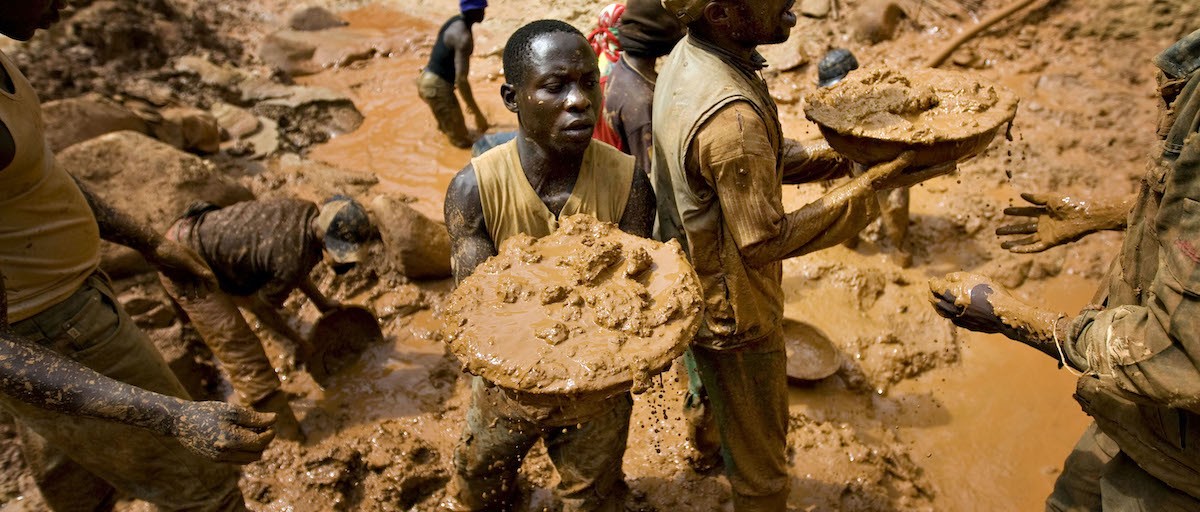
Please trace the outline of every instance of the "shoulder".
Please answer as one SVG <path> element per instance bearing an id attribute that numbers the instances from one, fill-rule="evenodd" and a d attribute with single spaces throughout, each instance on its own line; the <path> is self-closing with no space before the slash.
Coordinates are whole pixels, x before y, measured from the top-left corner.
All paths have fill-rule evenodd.
<path id="1" fill-rule="evenodd" d="M 719 108 L 699 127 L 696 137 L 697 148 L 702 151 L 711 152 L 713 157 L 748 155 L 775 155 L 771 145 L 766 120 L 750 101 L 738 99 L 730 102 Z"/>
<path id="2" fill-rule="evenodd" d="M 482 205 L 479 193 L 479 183 L 473 163 L 469 163 L 453 177 L 447 189 L 444 205 L 445 220 L 448 227 L 454 224 L 453 220 L 482 214 Z"/>

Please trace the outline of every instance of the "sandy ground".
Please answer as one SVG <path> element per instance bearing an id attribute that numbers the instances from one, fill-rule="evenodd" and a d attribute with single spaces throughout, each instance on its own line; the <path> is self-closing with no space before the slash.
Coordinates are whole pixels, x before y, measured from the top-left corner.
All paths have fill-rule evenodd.
<path id="1" fill-rule="evenodd" d="M 1019 201 L 1020 191 L 1054 192 L 1089 197 L 1119 197 L 1132 193 L 1154 139 L 1155 85 L 1151 59 L 1160 49 L 1200 24 L 1200 7 L 1188 0 L 1047 0 L 1000 24 L 960 51 L 953 64 L 1011 88 L 1022 98 L 1010 141 L 1002 140 L 952 174 L 913 189 L 910 247 L 916 263 L 908 270 L 894 266 L 879 230 L 869 229 L 857 249 L 835 248 L 784 263 L 787 317 L 812 324 L 828 334 L 843 356 L 842 368 L 831 378 L 791 390 L 789 445 L 793 510 L 1039 510 L 1067 454 L 1088 421 L 1071 398 L 1074 379 L 1046 356 L 1004 338 L 956 331 L 928 307 L 926 279 L 956 270 L 981 271 L 1016 289 L 1017 296 L 1070 313 L 1086 304 L 1121 238 L 1110 232 L 1037 255 L 1019 256 L 1001 251 L 993 230 L 1004 222 L 1000 210 Z M 371 348 L 362 360 L 323 390 L 293 364 L 283 343 L 267 336 L 269 347 L 310 438 L 306 445 L 278 441 L 243 475 L 242 486 L 252 510 L 431 510 L 440 501 L 467 404 L 468 380 L 435 337 L 438 308 L 452 285 L 447 282 L 410 282 L 395 274 L 341 281 L 319 269 L 319 282 L 351 301 L 371 306 L 381 315 L 389 343 Z M 348 93 L 367 119 L 359 129 L 311 150 L 307 157 L 338 167 L 379 176 L 369 193 L 403 196 L 416 209 L 438 219 L 446 183 L 470 156 L 444 142 L 415 92 L 415 75 L 427 57 L 435 28 L 455 10 L 451 2 L 425 0 L 323 1 L 356 26 L 380 28 L 410 41 L 401 51 L 298 80 Z M 688 467 L 681 414 L 683 375 L 672 367 L 637 399 L 625 468 L 633 493 L 630 510 L 730 510 L 725 477 L 697 474 Z M 895 39 L 870 47 L 854 40 L 852 22 L 864 2 L 843 0 L 839 19 L 802 19 L 785 54 L 801 49 L 814 61 L 830 47 L 847 46 L 863 61 L 916 66 L 962 29 L 1004 5 L 998 1 L 939 2 L 966 6 L 958 18 L 945 17 L 923 1 L 908 2 Z M 503 78 L 499 55 L 506 33 L 539 16 L 563 18 L 584 29 L 602 2 L 591 0 L 528 1 L 495 0 L 479 32 L 472 72 L 474 89 L 496 130 L 512 129 L 516 118 L 502 108 L 496 93 Z M 819 136 L 803 115 L 803 96 L 816 88 L 814 63 L 781 73 L 767 72 L 789 136 L 802 139 Z M 254 42 L 294 7 L 277 0 L 263 0 L 233 7 L 221 17 L 223 29 L 246 45 L 240 64 L 254 67 Z M 0 433 L 0 510 L 43 510 L 6 429 Z M 555 471 L 539 445 L 522 469 L 523 510 L 554 510 Z M 822 193 L 823 185 L 786 187 L 785 205 L 797 208 Z M 295 296 L 289 304 L 304 330 L 316 315 L 311 305 Z M 268 182 L 277 193 L 313 193 L 292 182 Z M 141 510 L 144 504 L 126 503 L 124 509 Z M 258 192 L 264 182 L 247 178 Z"/>

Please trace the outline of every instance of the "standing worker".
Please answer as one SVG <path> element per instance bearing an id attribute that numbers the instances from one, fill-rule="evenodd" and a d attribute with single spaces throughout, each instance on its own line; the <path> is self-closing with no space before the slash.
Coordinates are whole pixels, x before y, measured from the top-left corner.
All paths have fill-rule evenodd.
<path id="1" fill-rule="evenodd" d="M 195 296 L 188 296 L 180 285 L 164 274 L 163 286 L 182 308 L 229 375 L 234 389 L 243 403 L 260 411 L 276 413 L 279 420 L 277 429 L 281 437 L 302 441 L 303 435 L 278 378 L 261 342 L 239 311 L 239 307 L 249 310 L 265 325 L 296 344 L 298 362 L 307 362 L 313 351 L 307 342 L 292 329 L 278 311 L 293 290 L 299 288 L 322 313 L 335 309 L 339 305 L 323 296 L 308 275 L 324 257 L 336 273 L 344 273 L 362 259 L 367 242 L 377 236 L 364 207 L 344 196 L 336 196 L 320 207 L 308 201 L 290 198 L 246 201 L 223 208 L 207 205 L 194 206 L 168 230 L 167 237 L 197 252 L 215 273 L 220 288 Z"/>
<path id="2" fill-rule="evenodd" d="M 725 467 L 732 489 L 736 511 L 785 511 L 789 481 L 786 458 L 787 404 L 786 359 L 782 329 L 783 311 L 782 260 L 829 247 L 859 232 L 877 213 L 875 191 L 889 187 L 900 166 L 882 166 L 854 179 L 795 212 L 785 213 L 782 202 L 782 185 L 843 176 L 850 167 L 824 144 L 806 148 L 783 138 L 776 106 L 759 71 L 766 65 L 756 46 L 784 42 L 796 22 L 792 0 L 664 0 L 663 5 L 687 24 L 689 35 L 672 50 L 660 73 L 654 99 L 652 178 L 659 204 L 658 239 L 680 239 L 701 280 L 706 299 L 705 320 L 691 349 L 719 428 Z"/>
<path id="3" fill-rule="evenodd" d="M 935 309 L 961 327 L 982 332 L 999 333 L 1038 349 L 1079 374 L 1075 397 L 1094 420 L 1069 456 L 1046 504 L 1046 511 L 1109 510 L 1200 511 L 1200 364 L 1200 203 L 1200 29 L 1156 57 L 1163 111 L 1159 134 L 1166 141 L 1144 180 L 1128 219 L 1124 243 L 1092 305 L 1073 317 L 1023 304 L 985 278 L 961 272 L 931 286 Z M 1027 238 L 1004 242 L 1009 250 L 1034 251 L 1084 235 L 1079 231 L 1059 232 L 1044 214 L 1031 224 L 1009 227 L 1000 234 L 1029 234 Z M 1091 229 L 1119 227 L 1106 212 Z M 1007 213 L 1019 217 L 1047 208 L 1025 207 Z"/>
<path id="4" fill-rule="evenodd" d="M 162 510 L 245 511 L 236 468 L 222 462 L 247 463 L 257 459 L 273 436 L 272 417 L 218 402 L 193 402 L 146 335 L 140 331 L 120 305 L 106 277 L 98 270 L 101 238 L 139 250 L 153 266 L 194 290 L 214 285 L 212 273 L 196 255 L 110 207 L 60 167 L 45 140 L 40 103 L 29 82 L 8 57 L 0 51 L 0 405 L 16 419 L 26 460 L 48 507 L 57 511 L 109 510 L 115 502 L 119 492 L 155 504 Z M 0 11 L 0 34 L 23 41 L 58 21 L 64 1 L 33 0 L 7 3 Z"/>
<path id="5" fill-rule="evenodd" d="M 598 65 L 586 38 L 576 29 L 560 21 L 538 20 L 517 30 L 507 42 L 503 57 L 507 83 L 500 90 L 507 108 L 518 115 L 519 136 L 472 160 L 451 182 L 445 202 L 445 216 L 451 239 L 455 280 L 464 280 L 508 238 L 521 233 L 540 238 L 553 232 L 562 216 L 586 213 L 638 236 L 649 236 L 654 222 L 654 196 L 646 173 L 635 168 L 635 161 L 609 145 L 592 139 L 600 102 Z M 555 407 L 529 401 L 475 376 L 463 437 L 455 452 L 453 474 L 445 506 L 452 510 L 488 511 L 509 509 L 513 504 L 518 471 L 529 449 L 542 438 L 561 479 L 557 490 L 567 512 L 592 511 L 623 512 L 626 490 L 622 466 L 633 399 L 628 392 L 598 401 L 581 400 Z"/>
<path id="6" fill-rule="evenodd" d="M 474 48 L 472 25 L 484 21 L 487 0 L 460 0 L 460 14 L 448 19 L 439 31 L 428 63 L 420 75 L 417 82 L 419 95 L 430 107 L 438 123 L 438 129 L 449 138 L 452 144 L 460 148 L 470 148 L 475 139 L 467 128 L 462 109 L 454 92 L 457 87 L 469 113 L 473 115 L 478 135 L 482 136 L 490 125 L 475 100 L 469 81 L 469 64 Z"/>

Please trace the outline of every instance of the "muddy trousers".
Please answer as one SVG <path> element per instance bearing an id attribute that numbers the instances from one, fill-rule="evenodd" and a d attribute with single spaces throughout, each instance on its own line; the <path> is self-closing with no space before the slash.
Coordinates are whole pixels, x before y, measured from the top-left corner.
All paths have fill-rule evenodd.
<path id="1" fill-rule="evenodd" d="M 176 303 L 181 307 L 206 344 L 217 358 L 228 375 L 232 386 L 243 405 L 251 406 L 270 396 L 280 388 L 281 383 L 263 347 L 262 342 L 246 321 L 233 297 L 218 290 L 212 290 L 199 297 L 191 298 L 184 297 L 177 285 L 164 276 L 160 276 L 163 286 Z"/>
<path id="2" fill-rule="evenodd" d="M 569 425 L 549 425 L 535 420 L 504 404 L 507 399 L 495 388 L 490 388 L 482 378 L 476 377 L 472 383 L 472 401 L 467 414 L 463 437 L 455 451 L 454 470 L 449 492 L 459 510 L 484 511 L 510 510 L 514 504 L 518 471 L 527 453 L 540 438 L 544 441 L 548 454 L 561 479 L 555 493 L 563 502 L 563 512 L 623 512 L 627 492 L 622 465 L 627 440 L 632 401 L 628 393 L 607 400 L 600 414 Z"/>
<path id="3" fill-rule="evenodd" d="M 452 144 L 460 148 L 469 148 L 474 142 L 466 125 L 462 109 L 456 96 L 454 85 L 432 73 L 423 70 L 417 81 L 418 92 L 420 97 L 430 108 L 437 121 L 439 131 L 447 136 Z"/>
<path id="4" fill-rule="evenodd" d="M 720 446 L 719 431 L 708 396 L 700 377 L 694 354 L 690 348 L 682 357 L 687 379 L 687 387 L 683 407 L 685 420 L 687 424 L 687 437 L 696 453 L 692 455 L 702 464 L 711 456 L 716 457 L 720 456 Z"/>
<path id="5" fill-rule="evenodd" d="M 1114 441 L 1098 429 L 1094 422 L 1084 433 L 1064 464 L 1063 472 L 1056 481 L 1052 494 L 1046 499 L 1046 512 L 1097 512 L 1101 511 L 1134 512 L 1179 512 L 1200 510 L 1200 500 L 1171 487 L 1149 474 L 1123 453 Z"/>
<path id="6" fill-rule="evenodd" d="M 737 512 L 785 511 L 790 479 L 786 459 L 786 439 L 788 420 L 788 405 L 785 350 L 781 334 L 776 333 L 744 348 L 732 350 L 715 350 L 695 345 L 692 350 L 700 377 L 709 398 L 719 429 L 726 474 L 733 490 L 734 507 Z"/>
<path id="7" fill-rule="evenodd" d="M 50 508 L 59 512 L 105 510 L 114 502 L 116 490 L 158 506 L 161 511 L 245 511 L 244 503 L 237 484 L 238 472 L 234 466 L 212 462 L 191 453 L 174 439 L 131 426 L 103 420 L 70 416 L 50 412 L 1 396 L 0 402 L 17 419 L 23 450 L 37 484 Z M 115 301 L 113 293 L 102 277 L 93 276 L 71 297 L 45 311 L 12 325 L 16 334 L 70 358 L 103 375 L 151 391 L 188 399 L 187 393 L 147 337 Z"/>

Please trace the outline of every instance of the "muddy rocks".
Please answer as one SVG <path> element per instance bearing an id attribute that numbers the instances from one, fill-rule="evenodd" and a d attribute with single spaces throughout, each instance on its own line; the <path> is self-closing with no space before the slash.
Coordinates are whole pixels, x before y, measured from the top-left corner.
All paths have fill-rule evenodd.
<path id="1" fill-rule="evenodd" d="M 449 235 L 444 224 L 428 218 L 406 204 L 402 199 L 391 196 L 377 196 L 367 204 L 382 235 L 385 254 L 392 269 L 412 279 L 439 279 L 451 277 L 451 259 Z"/>
<path id="2" fill-rule="evenodd" d="M 259 55 L 263 62 L 275 69 L 293 77 L 315 74 L 325 69 L 345 66 L 355 62 L 367 60 L 377 55 L 389 55 L 397 51 L 407 51 L 416 45 L 411 32 L 406 31 L 348 27 L 312 32 L 281 30 L 266 37 L 260 47 Z"/>
<path id="3" fill-rule="evenodd" d="M 801 13 L 805 16 L 812 18 L 823 18 L 829 15 L 834 0 L 803 0 L 800 4 L 799 8 Z"/>
<path id="4" fill-rule="evenodd" d="M 317 143 L 326 142 L 333 136 L 355 130 L 362 124 L 364 117 L 355 106 L 352 100 L 344 95 L 328 89 L 317 87 L 283 85 L 267 81 L 256 81 L 242 85 L 242 103 L 254 105 L 251 110 L 260 115 L 270 118 L 278 123 L 282 142 L 287 150 L 297 151 Z"/>
<path id="5" fill-rule="evenodd" d="M 288 22 L 288 26 L 293 30 L 302 31 L 316 31 L 345 26 L 349 23 L 347 22 L 325 8 L 314 6 L 302 9 L 292 14 Z"/>
<path id="6" fill-rule="evenodd" d="M 52 151 L 57 152 L 71 145 L 108 133 L 126 130 L 148 134 L 147 124 L 137 115 L 119 104 L 96 93 L 90 93 L 83 96 L 48 102 L 42 105 L 42 115 L 45 128 L 46 140 Z"/>
<path id="7" fill-rule="evenodd" d="M 216 119 L 220 128 L 222 141 L 241 139 L 259 132 L 262 125 L 257 116 L 244 109 L 227 103 L 217 103 L 212 106 L 210 111 Z"/>
<path id="8" fill-rule="evenodd" d="M 906 17 L 906 13 L 895 1 L 883 0 L 870 0 L 860 6 L 856 11 L 852 19 L 852 32 L 858 41 L 872 45 L 892 39 L 895 34 L 901 19 Z"/>
<path id="9" fill-rule="evenodd" d="M 220 148 L 220 129 L 216 116 L 206 111 L 194 108 L 176 107 L 160 110 L 161 121 L 153 127 L 154 134 L 156 138 L 179 149 L 200 154 L 209 154 L 216 153 Z"/>
<path id="10" fill-rule="evenodd" d="M 220 174 L 212 164 L 192 155 L 138 133 L 125 131 L 105 135 L 70 147 L 58 154 L 58 162 L 89 186 L 115 208 L 130 215 L 138 221 L 149 224 L 158 232 L 165 232 L 170 225 L 192 202 L 201 200 L 223 205 L 254 198 L 249 190 Z"/>

